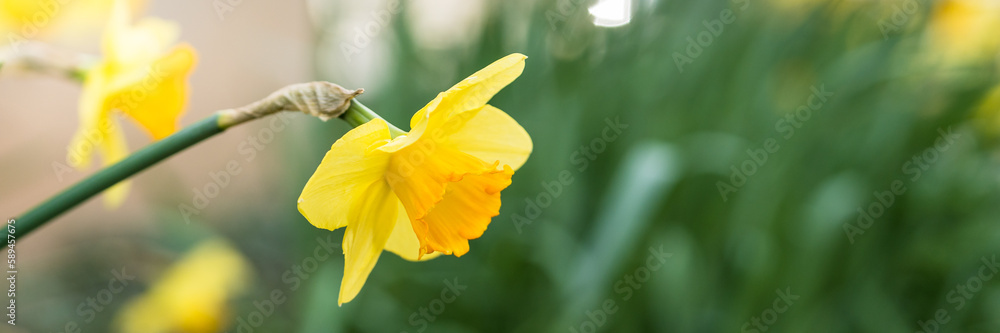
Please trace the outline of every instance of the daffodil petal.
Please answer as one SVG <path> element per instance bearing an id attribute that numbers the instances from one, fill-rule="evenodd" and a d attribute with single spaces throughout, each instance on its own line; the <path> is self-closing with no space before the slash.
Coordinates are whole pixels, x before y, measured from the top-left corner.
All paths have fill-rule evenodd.
<path id="1" fill-rule="evenodd" d="M 87 72 L 87 78 L 82 87 L 78 110 L 80 124 L 68 147 L 67 163 L 79 169 L 84 169 L 90 165 L 92 154 L 105 139 L 110 131 L 117 126 L 107 110 L 103 109 L 104 99 L 103 87 L 108 80 L 103 67 L 99 66 Z"/>
<path id="2" fill-rule="evenodd" d="M 178 39 L 180 29 L 177 24 L 169 21 L 155 18 L 144 18 L 133 24 L 128 1 L 122 0 L 115 0 L 103 38 L 103 52 L 108 62 L 128 68 L 143 67 L 143 65 L 153 61 L 166 51 L 168 47 Z"/>
<path id="3" fill-rule="evenodd" d="M 102 109 L 102 86 L 106 80 L 102 70 L 98 69 L 93 71 L 84 84 L 81 95 L 80 104 L 80 119 L 81 123 L 68 148 L 67 160 L 69 164 L 79 169 L 86 168 L 90 163 L 92 154 L 96 149 L 101 155 L 102 165 L 106 166 L 116 163 L 128 155 L 128 151 L 125 139 L 121 129 L 117 122 L 107 110 Z M 103 199 L 107 208 L 117 208 L 124 200 L 129 190 L 129 181 L 123 181 L 104 191 Z"/>
<path id="4" fill-rule="evenodd" d="M 121 206 L 130 190 L 131 182 L 129 179 L 112 186 L 103 192 L 103 200 L 104 204 L 107 209 L 113 209 Z"/>
<path id="5" fill-rule="evenodd" d="M 352 300 L 361 290 L 384 248 L 396 222 L 398 202 L 390 187 L 384 182 L 376 182 L 371 184 L 360 193 L 354 193 L 354 197 L 350 204 L 350 222 L 347 226 L 342 244 L 345 258 L 344 275 L 341 286 L 338 302 L 341 305 Z"/>
<path id="6" fill-rule="evenodd" d="M 438 111 L 445 113 L 446 117 L 463 112 L 480 108 L 488 102 L 493 96 L 520 76 L 524 68 L 524 61 L 527 57 L 523 54 L 515 53 L 498 60 L 486 67 L 478 71 L 439 95 L 430 103 L 413 115 L 410 122 L 411 128 L 416 128 L 418 123 L 426 118 L 429 112 Z"/>
<path id="7" fill-rule="evenodd" d="M 123 159 L 129 154 L 125 139 L 120 127 L 121 126 L 113 125 L 105 132 L 106 136 L 98 145 L 102 156 L 102 163 L 105 167 L 118 162 Z M 104 203 L 107 208 L 115 208 L 119 207 L 126 197 L 130 187 L 130 181 L 126 180 L 116 184 L 104 191 L 103 195 Z"/>
<path id="8" fill-rule="evenodd" d="M 106 108 L 119 110 L 127 114 L 138 123 L 156 140 L 161 139 L 177 131 L 178 121 L 186 106 L 188 93 L 187 80 L 197 61 L 196 51 L 188 45 L 182 43 L 150 66 L 135 69 L 129 73 L 118 75 L 109 85 L 105 103 Z"/>
<path id="9" fill-rule="evenodd" d="M 516 53 L 507 56 L 478 71 L 446 91 L 441 93 L 413 116 L 410 121 L 411 131 L 404 137 L 397 138 L 381 149 L 391 153 L 402 149 L 420 140 L 426 136 L 430 136 L 432 140 L 438 141 L 456 131 L 490 100 L 497 93 L 517 78 L 523 72 L 526 56 Z"/>
<path id="10" fill-rule="evenodd" d="M 373 183 L 384 181 L 384 174 L 389 162 L 389 154 L 373 149 L 390 140 L 389 128 L 383 119 L 375 119 L 350 131 L 334 143 L 315 172 L 305 186 L 298 200 L 298 210 L 310 223 L 319 228 L 331 230 L 347 226 L 350 221 L 349 209 L 353 197 Z"/>
<path id="11" fill-rule="evenodd" d="M 513 119 L 501 110 L 487 104 L 480 110 L 457 131 L 447 138 L 461 151 L 488 162 L 496 161 L 508 165 L 515 170 L 519 169 L 526 161 L 533 148 L 531 139 L 527 132 Z"/>
<path id="12" fill-rule="evenodd" d="M 405 208 L 399 203 L 396 223 L 390 236 L 385 246 L 385 249 L 396 254 L 406 260 L 413 261 L 426 261 L 437 257 L 441 254 L 438 252 L 421 256 L 420 243 L 412 227 L 411 221 L 406 213 Z"/>

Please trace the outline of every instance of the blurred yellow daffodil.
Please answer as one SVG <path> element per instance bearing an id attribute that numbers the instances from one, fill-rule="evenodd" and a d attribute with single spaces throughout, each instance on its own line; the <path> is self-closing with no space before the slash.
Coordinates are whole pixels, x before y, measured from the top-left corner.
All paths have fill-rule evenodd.
<path id="1" fill-rule="evenodd" d="M 994 61 L 997 57 L 1000 50 L 1000 40 L 997 36 L 997 31 L 1000 31 L 1000 2 L 992 0 L 947 0 L 942 2 L 937 6 L 932 14 L 928 29 L 934 53 L 939 55 L 947 63 L 961 64 L 971 61 Z"/>
<path id="2" fill-rule="evenodd" d="M 1000 134 L 1000 84 L 985 93 L 983 99 L 981 100 L 976 108 L 975 119 L 981 130 L 987 133 L 995 136 Z"/>
<path id="3" fill-rule="evenodd" d="M 387 123 L 381 119 L 374 119 L 352 130 L 334 144 L 306 185 L 298 201 L 299 211 L 316 227 L 332 230 L 347 227 L 342 244 L 345 257 L 345 271 L 340 290 L 339 305 L 352 300 L 359 292 L 383 250 L 388 250 L 408 260 L 426 260 L 440 253 L 461 256 L 469 251 L 468 240 L 480 237 L 493 217 L 499 214 L 501 191 L 511 184 L 511 176 L 527 159 L 532 150 L 531 138 L 518 123 L 500 109 L 485 104 L 499 91 L 517 78 L 523 72 L 525 55 L 512 54 L 497 61 L 440 94 L 411 118 L 411 132 L 392 138 Z"/>
<path id="4" fill-rule="evenodd" d="M 246 289 L 249 266 L 241 255 L 226 243 L 220 240 L 203 241 L 190 251 L 177 263 L 168 269 L 146 293 L 131 301 L 124 308 L 117 316 L 114 323 L 117 331 L 125 333 L 196 332 L 218 332 L 233 319 L 228 312 L 228 303 Z"/>
<path id="5" fill-rule="evenodd" d="M 124 158 L 128 153 L 125 140 L 117 120 L 113 118 L 113 112 L 122 112 L 140 124 L 156 141 L 175 132 L 179 118 L 186 106 L 188 90 L 187 79 L 196 62 L 196 52 L 191 46 L 184 44 L 172 46 L 178 38 L 179 28 L 171 22 L 153 18 L 145 18 L 132 25 L 127 3 L 123 0 L 117 0 L 112 9 L 111 17 L 103 37 L 103 60 L 86 71 L 79 106 L 80 126 L 69 146 L 68 162 L 76 168 L 88 167 L 94 148 L 100 152 L 104 165 L 110 165 Z M 117 206 L 124 199 L 128 184 L 123 182 L 109 189 L 105 196 L 105 202 L 112 207 Z"/>
<path id="6" fill-rule="evenodd" d="M 0 45 L 9 44 L 15 44 L 20 41 L 44 39 L 57 39 L 68 42 L 79 39 L 85 34 L 88 35 L 106 21 L 110 9 L 115 0 L 0 0 Z M 141 7 L 145 0 L 129 0 L 134 7 Z"/>

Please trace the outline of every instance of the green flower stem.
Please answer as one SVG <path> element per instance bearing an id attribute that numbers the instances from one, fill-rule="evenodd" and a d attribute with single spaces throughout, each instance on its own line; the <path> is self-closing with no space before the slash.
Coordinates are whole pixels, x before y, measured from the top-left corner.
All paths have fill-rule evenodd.
<path id="1" fill-rule="evenodd" d="M 214 114 L 166 138 L 155 142 L 120 161 L 99 171 L 53 197 L 15 219 L 16 223 L 15 236 L 21 238 L 52 219 L 69 210 L 106 189 L 179 152 L 225 130 L 219 126 L 218 114 Z"/>
<path id="2" fill-rule="evenodd" d="M 112 186 L 171 156 L 231 127 L 255 119 L 259 119 L 282 111 L 300 111 L 324 119 L 340 116 L 354 128 L 374 119 L 382 118 L 353 98 L 363 91 L 359 89 L 352 91 L 328 82 L 312 82 L 288 86 L 279 90 L 262 100 L 240 108 L 223 110 L 184 129 L 162 140 L 155 142 L 120 161 L 103 169 L 44 202 L 16 219 L 15 237 L 23 237 L 56 217 Z M 389 124 L 390 132 L 395 137 L 406 133 Z"/>
<path id="3" fill-rule="evenodd" d="M 355 128 L 375 119 L 382 119 L 379 115 L 355 99 L 351 101 L 351 106 L 339 117 Z M 407 133 L 388 122 L 387 123 L 392 137 L 394 138 Z"/>

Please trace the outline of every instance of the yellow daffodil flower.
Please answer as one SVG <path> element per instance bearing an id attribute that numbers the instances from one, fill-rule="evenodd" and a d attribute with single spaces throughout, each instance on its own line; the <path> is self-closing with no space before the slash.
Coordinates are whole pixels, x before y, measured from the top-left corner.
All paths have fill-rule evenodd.
<path id="1" fill-rule="evenodd" d="M 89 166 L 92 151 L 96 148 L 102 154 L 103 165 L 110 165 L 124 158 L 128 153 L 125 140 L 117 120 L 113 118 L 113 112 L 123 112 L 144 128 L 154 140 L 163 138 L 175 132 L 179 118 L 186 105 L 188 90 L 187 79 L 196 62 L 196 52 L 191 46 L 184 44 L 172 46 L 177 39 L 179 30 L 174 23 L 154 18 L 145 18 L 132 25 L 127 3 L 123 0 L 117 0 L 113 7 L 111 17 L 103 38 L 103 60 L 86 71 L 79 107 L 80 126 L 69 147 L 68 162 L 79 169 Z M 128 184 L 123 182 L 109 189 L 105 196 L 105 202 L 112 207 L 117 206 L 124 199 Z"/>
<path id="2" fill-rule="evenodd" d="M 1000 48 L 1000 40 L 995 33 L 1000 30 L 1000 4 L 992 0 L 948 0 L 940 3 L 932 14 L 928 30 L 934 54 L 939 54 L 946 63 L 962 64 L 971 61 L 993 60 L 997 59 Z"/>
<path id="3" fill-rule="evenodd" d="M 83 34 L 88 35 L 106 21 L 109 10 L 115 0 L 0 0 L 0 45 L 16 43 L 20 41 L 44 39 L 58 39 L 66 41 L 77 39 Z M 145 0 L 129 0 L 136 7 L 141 7 Z"/>
<path id="4" fill-rule="evenodd" d="M 468 240 L 480 237 L 493 217 L 499 214 L 501 191 L 511 184 L 511 176 L 527 159 L 532 149 L 531 139 L 522 127 L 503 111 L 487 104 L 488 100 L 523 73 L 525 55 L 512 54 L 495 62 L 442 93 L 413 116 L 410 123 L 412 131 L 392 139 L 387 123 L 381 119 L 374 119 L 350 131 L 335 143 L 306 185 L 298 201 L 299 211 L 316 227 L 332 230 L 347 227 L 342 244 L 345 257 L 345 271 L 339 295 L 339 305 L 352 300 L 359 292 L 384 248 L 410 261 L 426 260 L 440 253 L 461 256 L 469 251 Z"/>
<path id="5" fill-rule="evenodd" d="M 114 324 L 118 331 L 124 333 L 195 332 L 218 332 L 231 322 L 232 317 L 228 310 L 228 303 L 246 288 L 249 265 L 239 253 L 221 240 L 209 240 L 198 245 L 164 273 L 146 293 L 129 302 L 117 316 Z"/>

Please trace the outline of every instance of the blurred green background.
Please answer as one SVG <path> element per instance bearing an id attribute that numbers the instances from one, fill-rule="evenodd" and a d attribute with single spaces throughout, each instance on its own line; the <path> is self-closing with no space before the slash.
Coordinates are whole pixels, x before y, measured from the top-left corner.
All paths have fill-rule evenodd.
<path id="1" fill-rule="evenodd" d="M 242 2 L 222 19 L 206 1 L 152 2 L 152 14 L 180 20 L 186 37 L 203 53 L 199 73 L 230 59 L 242 59 L 245 68 L 292 66 L 298 75 L 250 74 L 235 78 L 195 76 L 188 125 L 211 110 L 246 104 L 289 82 L 324 80 L 367 91 L 359 100 L 404 129 L 411 115 L 436 94 L 493 61 L 515 51 L 529 56 L 524 74 L 490 102 L 515 118 L 532 136 L 535 151 L 504 194 L 501 212 L 467 255 L 414 263 L 384 253 L 358 298 L 339 308 L 336 303 L 344 259 L 337 253 L 323 261 L 314 254 L 329 238 L 337 252 L 343 232 L 315 229 L 297 212 L 295 199 L 331 144 L 349 129 L 342 121 L 322 123 L 301 115 L 251 162 L 238 148 L 245 136 L 258 135 L 266 125 L 256 124 L 222 144 L 205 143 L 140 176 L 124 212 L 108 211 L 92 202 L 24 240 L 19 325 L 3 332 L 56 332 L 74 320 L 87 332 L 104 332 L 117 312 L 200 239 L 223 236 L 247 258 L 252 270 L 250 289 L 231 303 L 228 332 L 234 332 L 275 289 L 288 296 L 253 332 L 1000 332 L 1000 283 L 992 279 L 1000 246 L 1000 97 L 997 92 L 1000 4 L 982 1 L 701 1 L 637 0 L 628 2 L 627 22 L 613 13 L 627 2 L 604 1 L 608 13 L 590 9 L 597 1 L 418 1 L 387 2 L 310 1 L 304 4 Z M 22 198 L 3 211 L 13 216 L 70 183 L 48 183 L 52 189 L 21 198 L 30 181 L 16 180 L 22 168 L 41 168 L 40 177 L 52 177 L 48 161 L 65 153 L 55 141 L 51 153 L 32 160 L 27 148 L 9 144 L 3 149 L 4 199 Z M 187 224 L 178 209 L 231 159 L 248 169 Z M 105 287 L 115 268 L 134 271 L 138 279 L 86 325 L 76 307 Z M 253 33 L 239 29 L 199 38 L 199 30 L 229 25 L 257 26 Z M 238 101 L 210 102 L 248 85 Z M 31 109 L 2 103 L 5 113 L 29 113 Z M 228 42 L 244 51 L 223 56 Z M 276 30 L 285 24 L 307 27 L 291 32 Z M 266 8 L 293 8 L 270 17 Z M 303 265 L 316 271 L 288 274 Z M 216 162 L 197 162 L 217 153 Z"/>

